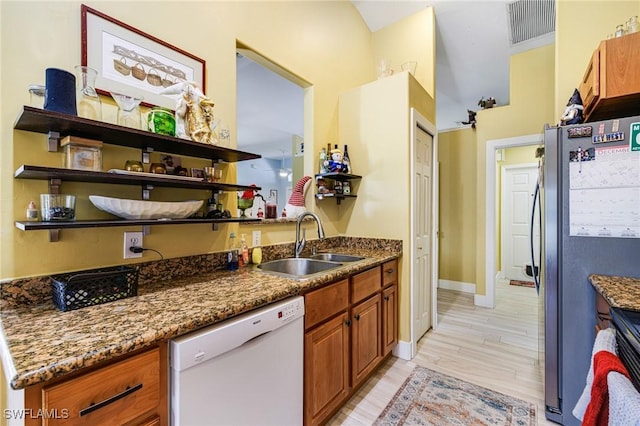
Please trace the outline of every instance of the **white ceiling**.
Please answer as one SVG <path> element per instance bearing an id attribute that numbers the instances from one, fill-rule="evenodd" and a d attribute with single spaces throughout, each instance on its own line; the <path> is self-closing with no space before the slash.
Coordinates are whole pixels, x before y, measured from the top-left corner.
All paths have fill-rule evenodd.
<path id="1" fill-rule="evenodd" d="M 513 0 L 491 0 L 461 1 L 457 0 L 401 1 L 351 0 L 372 32 L 376 31 L 428 7 L 433 6 L 436 19 L 436 126 L 439 131 L 462 127 L 461 121 L 467 120 L 467 109 L 479 110 L 478 101 L 482 98 L 494 97 L 498 106 L 509 104 L 509 57 L 516 53 L 553 42 L 553 34 L 522 43 L 512 47 L 509 40 L 509 29 L 506 4 Z M 272 147 L 272 153 L 262 153 L 264 157 L 280 157 L 283 149 L 291 155 L 291 134 L 303 135 L 302 89 L 294 84 L 246 58 L 238 58 L 238 139 L 240 149 L 252 152 L 261 152 L 254 144 L 267 144 Z"/>

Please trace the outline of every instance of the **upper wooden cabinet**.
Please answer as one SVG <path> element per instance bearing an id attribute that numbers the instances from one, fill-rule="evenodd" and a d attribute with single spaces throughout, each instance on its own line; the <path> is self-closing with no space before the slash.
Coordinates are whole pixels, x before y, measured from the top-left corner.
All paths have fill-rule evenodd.
<path id="1" fill-rule="evenodd" d="M 637 63 L 640 58 L 640 32 L 602 41 L 599 46 L 594 52 L 579 87 L 579 91 L 583 101 L 585 121 L 588 122 L 630 116 L 640 114 L 640 68 Z"/>

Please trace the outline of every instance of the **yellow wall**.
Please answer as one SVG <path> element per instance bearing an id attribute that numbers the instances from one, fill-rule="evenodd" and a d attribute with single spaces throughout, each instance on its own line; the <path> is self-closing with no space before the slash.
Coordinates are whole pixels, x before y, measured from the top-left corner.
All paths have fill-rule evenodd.
<path id="1" fill-rule="evenodd" d="M 313 153 L 329 140 L 337 140 L 337 99 L 340 92 L 375 79 L 370 32 L 350 2 L 154 2 L 100 2 L 87 5 L 196 55 L 206 60 L 207 94 L 216 102 L 215 113 L 230 124 L 234 147 L 236 130 L 235 48 L 238 40 L 313 84 L 306 92 L 305 102 L 311 109 L 312 123 L 307 123 L 305 134 L 308 150 Z M 21 164 L 61 165 L 61 154 L 46 152 L 44 135 L 13 130 L 13 123 L 22 105 L 29 102 L 27 88 L 29 84 L 44 83 L 44 71 L 48 66 L 71 70 L 80 60 L 80 2 L 1 2 L 2 70 L 1 116 L 0 197 L 1 228 L 0 245 L 1 263 L 0 278 L 24 277 L 122 263 L 122 232 L 136 228 L 108 228 L 65 230 L 61 232 L 61 242 L 50 243 L 47 231 L 22 232 L 15 228 L 14 221 L 23 218 L 28 202 L 47 190 L 47 181 L 13 180 L 13 171 Z M 151 227 L 151 234 L 145 237 L 145 246 L 159 250 L 166 257 L 177 257 L 223 250 L 230 230 L 250 234 L 254 226 L 221 225 L 219 231 L 211 232 L 211 225 L 180 225 Z M 92 206 L 87 198 L 88 194 L 140 198 L 140 188 L 134 187 L 65 183 L 62 191 L 78 195 L 78 219 L 106 217 Z M 294 240 L 293 224 L 261 226 L 264 244 Z M 207 198 L 206 191 L 155 189 L 151 199 L 172 199 Z M 121 167 L 125 158 L 140 156 L 138 151 L 105 147 L 105 167 Z M 320 211 L 329 235 L 337 234 L 337 210 Z M 114 117 L 114 106 L 105 98 L 105 118 Z M 308 174 L 313 173 L 315 162 L 311 155 L 304 163 Z M 235 166 L 229 164 L 228 179 L 234 182 Z M 309 190 L 307 205 L 316 210 Z M 143 260 L 155 260 L 155 255 L 145 253 Z M 230 204 L 234 202 L 232 194 L 227 197 Z"/>
<path id="2" fill-rule="evenodd" d="M 400 266 L 400 289 L 399 293 L 400 309 L 399 332 L 401 341 L 410 341 L 410 268 L 412 263 L 409 255 L 411 242 L 410 225 L 410 188 L 411 182 L 410 167 L 410 107 L 415 107 L 425 118 L 430 117 L 434 102 L 420 85 L 409 84 L 415 79 L 407 72 L 401 72 L 345 92 L 339 98 L 340 140 L 357 142 L 351 156 L 354 160 L 354 171 L 364 177 L 357 188 L 358 199 L 344 201 L 340 208 L 341 219 L 346 222 L 346 235 L 403 239 L 403 255 Z M 420 105 L 432 105 L 422 110 Z"/>
<path id="3" fill-rule="evenodd" d="M 477 137 L 478 147 L 476 159 L 476 195 L 477 207 L 476 225 L 477 229 L 476 250 L 476 294 L 485 295 L 485 254 L 486 190 L 485 151 L 487 142 L 492 140 L 525 135 L 542 133 L 545 123 L 552 123 L 556 121 L 553 114 L 553 94 L 554 46 L 549 45 L 512 56 L 510 63 L 511 70 L 510 89 L 511 105 L 479 111 L 477 115 Z"/>
<path id="4" fill-rule="evenodd" d="M 476 134 L 472 128 L 467 129 L 444 132 L 438 134 L 439 189 L 439 204 L 440 208 L 439 223 L 439 279 L 469 283 L 475 283 L 475 276 L 476 200 L 475 196 L 476 186 L 475 178 L 476 172 L 476 153 L 477 149 Z"/>
<path id="5" fill-rule="evenodd" d="M 391 67 L 395 72 L 399 72 L 403 63 L 416 60 L 417 64 L 415 75 L 416 80 L 420 83 L 430 96 L 435 99 L 435 56 L 436 52 L 435 41 L 435 21 L 433 8 L 429 7 L 424 10 L 377 31 L 372 34 L 374 57 L 373 70 L 381 59 L 386 59 L 390 61 Z"/>

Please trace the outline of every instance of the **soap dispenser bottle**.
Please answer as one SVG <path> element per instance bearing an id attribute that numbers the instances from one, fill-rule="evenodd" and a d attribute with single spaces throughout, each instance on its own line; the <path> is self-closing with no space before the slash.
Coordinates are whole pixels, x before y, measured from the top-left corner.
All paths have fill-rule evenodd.
<path id="1" fill-rule="evenodd" d="M 246 266 L 249 262 L 249 252 L 248 247 L 246 241 L 246 235 L 242 233 L 241 237 L 240 252 L 239 262 L 239 266 Z"/>
<path id="2" fill-rule="evenodd" d="M 229 249 L 227 253 L 227 269 L 233 271 L 238 270 L 239 258 L 239 251 L 237 246 L 235 233 L 231 231 L 229 239 Z"/>

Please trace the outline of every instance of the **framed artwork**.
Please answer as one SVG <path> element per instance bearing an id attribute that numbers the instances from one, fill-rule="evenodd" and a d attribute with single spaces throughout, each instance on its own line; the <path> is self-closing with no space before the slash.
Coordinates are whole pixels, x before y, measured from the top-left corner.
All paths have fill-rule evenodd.
<path id="1" fill-rule="evenodd" d="M 205 61 L 183 50 L 87 6 L 81 5 L 81 64 L 97 70 L 96 89 L 101 95 L 109 95 L 114 92 L 142 98 L 142 106 L 159 106 L 175 109 L 179 95 L 168 95 L 161 92 L 170 86 L 183 81 L 194 81 L 206 94 L 205 79 Z"/>
<path id="2" fill-rule="evenodd" d="M 270 189 L 269 194 L 269 198 L 275 201 L 277 205 L 278 199 L 278 191 L 275 189 Z"/>
<path id="3" fill-rule="evenodd" d="M 204 169 L 200 168 L 191 168 L 191 177 L 204 179 L 205 178 Z"/>

